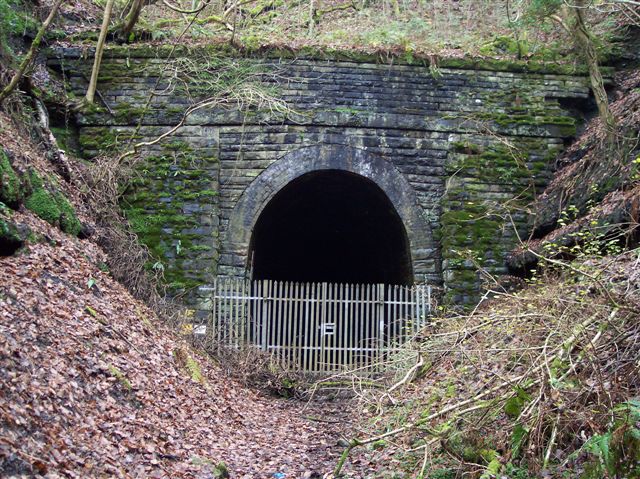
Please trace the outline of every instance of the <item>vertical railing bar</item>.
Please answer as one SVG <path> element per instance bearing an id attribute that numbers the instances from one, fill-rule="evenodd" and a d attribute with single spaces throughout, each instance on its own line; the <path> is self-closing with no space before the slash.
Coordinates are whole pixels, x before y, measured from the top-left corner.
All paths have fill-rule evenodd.
<path id="1" fill-rule="evenodd" d="M 263 280 L 259 285 L 260 289 L 259 293 L 261 314 L 260 323 L 261 349 L 266 352 L 268 351 L 268 323 L 267 319 L 268 315 L 265 298 L 268 287 L 268 280 Z"/>
<path id="2" fill-rule="evenodd" d="M 399 303 L 398 334 L 398 338 L 396 346 L 402 344 L 405 336 L 406 312 L 406 287 L 403 285 L 399 285 L 399 294 L 400 298 Z"/>
<path id="3" fill-rule="evenodd" d="M 258 319 L 258 315 L 256 311 L 256 300 L 254 299 L 257 295 L 257 288 L 255 280 L 248 280 L 249 289 L 248 296 L 249 318 L 249 329 L 250 327 L 249 336 L 251 341 L 251 345 L 259 346 L 260 341 L 256 329 Z"/>
<path id="4" fill-rule="evenodd" d="M 249 280 L 243 278 L 242 289 L 242 295 L 243 327 L 243 335 L 244 347 L 245 349 L 250 346 L 250 322 L 249 318 L 250 314 L 248 299 L 249 295 L 248 291 L 250 288 Z"/>
<path id="5" fill-rule="evenodd" d="M 284 281 L 280 281 L 280 289 L 278 293 L 278 313 L 276 317 L 277 318 L 274 327 L 276 333 L 275 338 L 274 346 L 276 346 L 275 350 L 278 354 L 278 363 L 280 367 L 285 368 L 283 360 L 283 349 L 286 333 L 284 325 L 284 311 L 286 304 L 286 296 L 285 292 L 286 284 Z"/>
<path id="6" fill-rule="evenodd" d="M 235 278 L 231 278 L 227 283 L 225 305 L 226 329 L 226 346 L 231 348 L 234 346 L 233 339 L 233 316 L 232 303 L 233 287 L 235 282 Z"/>
<path id="7" fill-rule="evenodd" d="M 278 364 L 282 365 L 280 358 L 278 357 L 281 353 L 281 345 L 283 337 L 282 328 L 283 302 L 284 294 L 283 296 L 284 284 L 283 280 L 276 282 L 276 288 L 273 295 L 274 315 L 272 322 L 273 326 L 273 337 L 271 343 L 273 350 L 276 355 L 276 360 Z"/>
<path id="8" fill-rule="evenodd" d="M 279 347 L 280 353 L 280 364 L 283 369 L 287 369 L 286 359 L 287 355 L 286 351 L 287 341 L 287 310 L 289 306 L 289 282 L 285 280 L 282 284 L 281 300 L 282 308 L 282 313 L 280 316 L 280 323 L 278 327 L 280 331 L 280 343 Z"/>
<path id="9" fill-rule="evenodd" d="M 417 294 L 416 301 L 416 308 L 418 309 L 417 314 L 418 322 L 422 328 L 423 324 L 422 313 L 420 305 L 420 297 L 422 294 L 422 289 L 419 290 L 420 294 Z"/>
<path id="10" fill-rule="evenodd" d="M 224 300 L 226 284 L 226 281 L 222 281 L 220 290 L 219 313 L 217 337 L 218 348 L 220 348 L 223 337 L 224 317 Z"/>
<path id="11" fill-rule="evenodd" d="M 282 352 L 283 363 L 283 368 L 288 369 L 287 353 L 287 349 L 289 345 L 288 330 L 289 315 L 291 303 L 291 282 L 286 282 L 284 287 L 283 312 L 283 316 L 281 348 Z"/>
<path id="12" fill-rule="evenodd" d="M 234 280 L 233 278 L 229 278 L 225 283 L 224 306 L 224 317 L 223 342 L 225 347 L 229 348 L 233 346 L 231 332 L 230 332 L 233 322 L 231 315 L 232 313 L 230 304 L 233 284 Z"/>
<path id="13" fill-rule="evenodd" d="M 244 278 L 240 278 L 238 282 L 238 296 L 236 302 L 237 302 L 238 314 L 239 319 L 238 322 L 238 336 L 239 348 L 242 349 L 244 348 L 243 344 L 245 343 L 244 339 L 245 335 L 245 327 L 244 300 L 244 286 L 245 282 Z"/>
<path id="14" fill-rule="evenodd" d="M 235 347 L 235 336 L 234 332 L 235 327 L 235 323 L 233 303 L 234 292 L 236 283 L 236 278 L 231 278 L 228 283 L 227 300 L 226 298 L 227 319 L 228 317 L 227 326 L 227 343 L 228 347 L 233 348 Z"/>
<path id="15" fill-rule="evenodd" d="M 240 286 L 240 280 L 234 280 L 234 291 L 233 298 L 231 302 L 234 313 L 234 340 L 236 349 L 239 349 L 240 345 L 240 340 L 241 332 L 240 334 L 241 321 L 239 296 Z"/>
<path id="16" fill-rule="evenodd" d="M 321 368 L 321 372 L 326 372 L 326 336 L 323 330 L 327 321 L 327 315 L 329 307 L 327 299 L 328 291 L 328 286 L 326 282 L 322 282 L 322 301 L 321 324 L 321 362 L 320 366 Z"/>
<path id="17" fill-rule="evenodd" d="M 417 323 L 415 317 L 415 310 L 414 306 L 415 302 L 415 287 L 411 287 L 409 294 L 409 301 L 410 305 L 408 310 L 408 314 L 411 327 L 412 328 L 408 328 L 408 332 L 412 337 L 417 332 L 416 327 L 417 329 Z"/>
<path id="18" fill-rule="evenodd" d="M 360 289 L 358 283 L 354 283 L 351 285 L 352 293 L 354 300 L 353 318 L 351 322 L 350 331 L 351 340 L 350 338 L 351 354 L 351 367 L 354 368 L 358 367 L 357 338 L 357 325 L 362 319 L 364 313 L 361 309 L 359 302 L 360 294 Z"/>
<path id="19" fill-rule="evenodd" d="M 240 348 L 244 349 L 246 330 L 245 305 L 245 278 L 240 279 L 238 300 L 239 318 L 239 342 Z"/>
<path id="20" fill-rule="evenodd" d="M 309 330 L 310 334 L 309 345 L 310 343 L 309 356 L 309 371 L 314 373 L 316 360 L 315 357 L 315 344 L 317 336 L 317 332 L 315 322 L 315 307 L 317 302 L 316 297 L 317 292 L 315 283 L 310 283 L 313 301 L 309 304 L 310 320 L 310 328 Z"/>
<path id="21" fill-rule="evenodd" d="M 256 279 L 253 283 L 255 294 L 254 293 L 255 301 L 253 308 L 255 313 L 254 324 L 253 329 L 254 327 L 255 338 L 254 340 L 260 349 L 264 350 L 264 344 L 262 341 L 262 331 L 264 324 L 264 318 L 262 314 L 262 282 Z"/>
<path id="22" fill-rule="evenodd" d="M 300 369 L 299 356 L 300 358 L 301 344 L 299 330 L 300 322 L 302 319 L 302 284 L 296 281 L 295 286 L 295 299 L 294 306 L 295 306 L 293 318 L 293 353 L 292 357 L 294 369 Z"/>
<path id="23" fill-rule="evenodd" d="M 227 329 L 226 333 L 227 339 L 226 341 L 229 348 L 234 348 L 235 346 L 234 330 L 235 326 L 234 316 L 233 302 L 234 290 L 236 282 L 236 278 L 231 278 L 228 282 L 228 286 L 226 298 L 226 305 Z"/>
<path id="24" fill-rule="evenodd" d="M 218 280 L 219 279 L 215 278 L 213 283 L 212 300 L 212 309 L 211 322 L 207 336 L 209 342 L 209 346 L 213 351 L 216 347 L 215 342 L 215 334 L 217 330 L 216 321 L 217 323 L 217 312 L 216 310 L 217 306 L 217 302 Z"/>
<path id="25" fill-rule="evenodd" d="M 332 362 L 334 370 L 338 370 L 341 368 L 340 355 L 341 343 L 339 339 L 341 324 L 341 293 L 341 287 L 340 283 L 334 283 L 334 300 L 335 304 L 334 308 L 335 314 L 333 319 L 334 325 L 334 332 L 332 336 Z"/>
<path id="26" fill-rule="evenodd" d="M 343 300 L 340 306 L 341 325 L 340 334 L 342 338 L 341 344 L 340 363 L 343 369 L 348 369 L 349 362 L 348 361 L 348 334 L 349 314 L 350 300 L 348 287 L 350 285 L 342 283 L 341 288 L 342 293 L 341 295 Z"/>
<path id="27" fill-rule="evenodd" d="M 327 307 L 325 313 L 325 318 L 323 322 L 326 325 L 329 321 L 334 321 L 333 312 L 333 306 L 334 306 L 332 290 L 332 283 L 326 283 L 326 301 Z M 329 372 L 331 369 L 331 342 L 332 336 L 328 335 L 325 330 L 324 337 L 324 359 L 323 363 L 324 367 L 324 372 Z"/>
<path id="28" fill-rule="evenodd" d="M 362 364 L 366 367 L 370 366 L 372 351 L 367 351 L 369 343 L 373 340 L 369 336 L 372 329 L 369 324 L 372 320 L 372 312 L 369 305 L 371 285 L 369 284 L 363 284 L 358 286 L 363 289 L 364 300 L 362 303 L 362 308 L 364 311 L 364 321 L 360 321 L 358 325 L 358 342 L 360 345 L 360 356 L 362 359 Z"/>
<path id="29" fill-rule="evenodd" d="M 337 293 L 338 298 L 336 307 L 337 313 L 336 327 L 334 331 L 334 347 L 335 351 L 334 360 L 334 369 L 339 370 L 343 370 L 344 357 L 343 357 L 345 349 L 343 339 L 343 320 L 344 312 L 343 314 L 344 302 L 344 283 L 336 283 Z"/>
<path id="30" fill-rule="evenodd" d="M 315 316 L 314 307 L 315 303 L 316 287 L 314 283 L 310 283 L 310 288 L 312 301 L 309 304 L 309 338 L 308 342 L 309 346 L 308 353 L 309 356 L 308 361 L 309 365 L 308 369 L 309 373 L 314 371 L 314 351 L 315 339 L 317 335 L 317 331 L 315 329 L 315 322 L 314 318 Z"/>
<path id="31" fill-rule="evenodd" d="M 356 369 L 355 359 L 357 356 L 355 349 L 356 347 L 355 338 L 356 340 L 356 327 L 362 315 L 360 314 L 358 301 L 359 297 L 359 289 L 357 284 L 350 284 L 353 299 L 354 297 L 352 320 L 349 328 L 350 336 L 350 363 L 352 368 Z"/>
<path id="32" fill-rule="evenodd" d="M 218 289 L 217 293 L 218 297 L 217 306 L 217 321 L 215 335 L 216 347 L 219 351 L 220 345 L 221 330 L 223 322 L 222 312 L 223 308 L 223 298 L 224 284 L 224 280 L 221 280 L 218 284 Z"/>
<path id="33" fill-rule="evenodd" d="M 392 339 L 390 337 L 389 343 L 386 348 L 391 352 L 395 349 L 399 333 L 398 328 L 399 324 L 399 320 L 401 316 L 400 310 L 401 296 L 401 287 L 398 285 L 394 285 L 394 298 L 395 296 L 393 311 L 393 324 L 391 333 Z"/>
<path id="34" fill-rule="evenodd" d="M 304 295 L 305 299 L 304 304 L 304 327 L 302 331 L 301 330 L 302 343 L 306 348 L 301 351 L 301 366 L 302 370 L 306 372 L 309 371 L 309 352 L 311 333 L 309 322 L 309 302 L 311 295 L 311 290 L 308 282 L 304 284 Z"/>
<path id="35" fill-rule="evenodd" d="M 316 288 L 317 292 L 316 299 L 316 315 L 315 320 L 316 322 L 314 330 L 315 331 L 316 351 L 314 361 L 314 371 L 319 373 L 322 362 L 322 355 L 323 353 L 322 346 L 324 342 L 322 336 L 322 311 L 324 307 L 323 290 L 322 283 L 317 283 Z"/>
<path id="36" fill-rule="evenodd" d="M 265 301 L 267 305 L 268 317 L 267 327 L 269 332 L 268 336 L 267 349 L 273 360 L 274 344 L 274 333 L 277 329 L 277 315 L 276 302 L 278 286 L 276 281 L 270 280 L 268 287 L 268 292 L 265 297 Z"/>
<path id="37" fill-rule="evenodd" d="M 382 362 L 384 358 L 385 336 L 384 338 L 385 330 L 385 318 L 384 311 L 385 289 L 385 284 L 378 284 L 378 299 L 377 301 L 380 306 L 381 313 L 379 319 L 378 327 L 379 341 L 379 354 L 376 362 L 377 364 L 377 371 L 380 371 L 382 368 Z"/>
<path id="38" fill-rule="evenodd" d="M 291 335 L 291 311 L 293 304 L 293 282 L 287 282 L 285 288 L 285 295 L 286 299 L 285 308 L 286 313 L 285 316 L 285 324 L 283 334 L 285 339 L 283 342 L 283 350 L 284 366 L 287 370 L 291 368 L 290 359 Z"/>
<path id="39" fill-rule="evenodd" d="M 416 303 L 418 306 L 418 320 L 422 325 L 422 319 L 424 315 L 424 307 L 423 300 L 424 290 L 422 286 L 418 286 L 418 294 L 416 299 Z"/>
<path id="40" fill-rule="evenodd" d="M 320 283 L 316 283 L 313 285 L 314 297 L 314 301 L 311 306 L 311 319 L 313 324 L 311 329 L 313 336 L 313 356 L 311 359 L 311 371 L 316 372 L 320 366 L 320 331 L 319 327 L 320 323 L 321 300 L 320 296 L 321 292 L 320 287 L 321 289 Z"/>

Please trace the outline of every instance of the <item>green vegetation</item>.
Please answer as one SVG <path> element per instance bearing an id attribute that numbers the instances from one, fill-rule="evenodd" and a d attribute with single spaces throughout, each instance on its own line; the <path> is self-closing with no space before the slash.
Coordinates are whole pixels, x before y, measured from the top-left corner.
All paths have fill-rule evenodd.
<path id="1" fill-rule="evenodd" d="M 191 356 L 188 356 L 186 362 L 186 368 L 189 373 L 192 380 L 199 383 L 204 383 L 205 381 L 201 371 L 199 363 Z"/>
<path id="2" fill-rule="evenodd" d="M 82 226 L 78 219 L 74 208 L 65 196 L 51 184 L 46 184 L 37 172 L 31 170 L 29 177 L 31 189 L 31 193 L 26 199 L 24 203 L 25 207 L 50 224 L 58 226 L 66 233 L 76 236 L 80 233 Z"/>
<path id="3" fill-rule="evenodd" d="M 576 458 L 582 454 L 588 456 L 584 474 L 581 476 L 585 479 L 596 479 L 604 477 L 624 477 L 629 478 L 640 477 L 640 399 L 635 398 L 616 406 L 611 410 L 611 414 L 614 419 L 606 432 L 592 436 L 572 457 Z"/>
<path id="4" fill-rule="evenodd" d="M 119 384 L 128 392 L 132 391 L 133 388 L 131 383 L 124 373 L 120 369 L 113 365 L 109 363 L 108 368 L 109 373 L 115 378 L 116 378 Z"/>
<path id="5" fill-rule="evenodd" d="M 135 167 L 138 173 L 124 193 L 121 204 L 131 227 L 151 253 L 152 258 L 146 265 L 148 270 L 161 270 L 170 292 L 174 293 L 189 290 L 206 283 L 215 266 L 215 252 L 211 243 L 213 232 L 201 229 L 202 216 L 196 212 L 203 206 L 205 210 L 217 194 L 210 170 L 218 161 L 214 158 L 201 156 L 202 152 L 195 151 L 183 141 L 173 141 L 162 144 L 165 154 L 157 156 L 148 156 Z M 193 259 L 199 260 L 194 264 Z"/>
<path id="6" fill-rule="evenodd" d="M 13 58 L 13 52 L 9 42 L 12 37 L 16 38 L 28 36 L 32 37 L 36 34 L 39 24 L 28 11 L 21 0 L 0 0 L 0 58 Z"/>
<path id="7" fill-rule="evenodd" d="M 173 356 L 177 365 L 188 373 L 189 377 L 195 382 L 206 385 L 206 380 L 202 373 L 201 368 L 196 359 L 191 355 L 186 347 L 181 346 L 173 350 Z"/>
<path id="8" fill-rule="evenodd" d="M 518 212 L 523 210 L 534 197 L 536 190 L 543 185 L 548 177 L 549 159 L 557 150 L 548 148 L 544 141 L 532 139 L 520 142 L 518 150 L 499 143 L 487 147 L 464 140 L 453 143 L 451 159 L 445 168 L 449 178 L 441 203 L 443 210 L 439 235 L 447 279 L 451 286 L 444 297 L 448 302 L 473 304 L 480 289 L 481 274 L 478 270 L 492 271 L 493 267 L 501 265 L 507 252 L 518 244 L 514 229 L 523 230 L 528 226 L 528 218 Z"/>
<path id="9" fill-rule="evenodd" d="M 11 165 L 8 157 L 4 150 L 0 148 L 0 201 L 11 207 L 17 207 L 23 197 L 23 187 L 19 177 Z"/>
<path id="10" fill-rule="evenodd" d="M 61 213 L 56 201 L 54 200 L 54 196 L 45 189 L 41 187 L 35 189 L 25 201 L 25 207 L 33 212 L 42 219 L 52 224 L 57 224 L 60 219 Z"/>
<path id="11" fill-rule="evenodd" d="M 82 225 L 78 219 L 74 208 L 66 197 L 62 193 L 58 192 L 55 197 L 55 201 L 60 211 L 60 226 L 63 231 L 73 236 L 78 236 L 82 229 Z"/>

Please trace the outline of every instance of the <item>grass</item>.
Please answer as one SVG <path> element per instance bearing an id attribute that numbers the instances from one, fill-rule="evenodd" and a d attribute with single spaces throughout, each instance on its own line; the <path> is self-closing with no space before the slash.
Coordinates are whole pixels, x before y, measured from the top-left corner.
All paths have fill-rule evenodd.
<path id="1" fill-rule="evenodd" d="M 264 4 L 265 0 L 257 0 L 242 6 L 237 15 L 229 14 L 228 21 L 235 26 L 235 32 L 230 32 L 219 23 L 198 21 L 221 13 L 214 1 L 200 13 L 194 25 L 184 38 L 188 41 L 229 41 L 232 37 L 234 42 L 254 49 L 264 44 L 287 46 L 296 49 L 307 46 L 374 51 L 413 52 L 450 56 L 479 55 L 511 58 L 524 53 L 529 58 L 544 60 L 559 60 L 571 54 L 571 44 L 554 23 L 535 21 L 512 23 L 507 15 L 507 1 L 479 2 L 475 0 L 400 1 L 397 13 L 386 1 L 353 2 L 361 8 L 339 9 L 316 17 L 311 30 L 309 24 L 309 3 L 292 0 L 273 2 L 270 8 L 257 8 Z M 155 31 L 162 27 L 163 37 L 177 37 L 187 24 L 182 17 L 159 6 L 150 6 L 143 11 L 140 29 L 148 31 L 152 38 Z M 611 38 L 610 31 L 614 26 L 594 16 L 594 25 L 603 38 Z M 326 12 L 337 6 L 345 4 L 342 0 L 316 0 L 317 10 Z M 607 50 L 607 42 L 603 42 L 603 49 Z"/>

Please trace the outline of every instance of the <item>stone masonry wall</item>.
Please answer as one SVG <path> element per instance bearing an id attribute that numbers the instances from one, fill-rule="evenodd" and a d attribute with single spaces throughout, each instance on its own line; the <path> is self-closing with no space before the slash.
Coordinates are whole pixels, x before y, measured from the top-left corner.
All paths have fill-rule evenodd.
<path id="1" fill-rule="evenodd" d="M 83 156 L 90 158 L 98 153 L 125 147 L 129 141 L 150 141 L 179 122 L 185 109 L 207 96 L 206 83 L 215 77 L 215 69 L 244 68 L 292 109 L 287 115 L 258 107 L 239 109 L 231 101 L 196 110 L 176 133 L 142 151 L 138 172 L 123 205 L 142 241 L 150 247 L 174 291 L 184 292 L 187 303 L 207 309 L 196 287 L 211 284 L 216 275 L 237 275 L 245 272 L 248 243 L 232 241 L 234 223 L 250 228 L 257 218 L 236 218 L 259 210 L 262 205 L 249 209 L 238 206 L 253 184 L 253 196 L 267 202 L 273 192 L 257 193 L 261 176 L 280 174 L 276 164 L 309 147 L 319 152 L 352 151 L 335 166 L 348 168 L 356 162 L 374 161 L 394 178 L 403 178 L 410 186 L 391 200 L 399 211 L 413 212 L 417 219 L 407 220 L 416 281 L 427 281 L 443 286 L 445 300 L 467 304 L 477 299 L 484 276 L 477 268 L 482 267 L 490 277 L 507 274 L 503 255 L 515 245 L 517 229 L 524 233 L 531 218 L 522 208 L 550 180 L 552 160 L 575 130 L 576 121 L 562 106 L 562 100 L 586 99 L 589 93 L 586 77 L 561 73 L 528 72 L 526 64 L 491 65 L 460 61 L 435 65 L 373 63 L 371 58 L 349 61 L 293 58 L 284 60 L 258 55 L 242 58 L 205 48 L 177 54 L 209 70 L 208 76 L 199 77 L 179 62 L 166 63 L 162 49 L 111 48 L 106 51 L 98 87 L 106 105 L 79 116 L 79 138 Z M 49 64 L 65 74 L 74 93 L 83 94 L 90 64 L 79 49 L 65 49 L 52 53 Z M 332 167 L 332 158 L 324 158 L 321 168 Z M 302 155 L 300 161 L 315 161 Z"/>

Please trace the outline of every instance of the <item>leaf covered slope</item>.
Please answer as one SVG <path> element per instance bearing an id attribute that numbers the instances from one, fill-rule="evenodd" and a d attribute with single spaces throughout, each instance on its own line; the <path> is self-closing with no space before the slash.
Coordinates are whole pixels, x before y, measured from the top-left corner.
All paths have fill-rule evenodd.
<path id="1" fill-rule="evenodd" d="M 82 240 L 68 234 L 21 206 L 16 211 L 4 207 L 2 214 L 21 229 L 30 232 L 18 251 L 0 260 L 0 476 L 95 477 L 224 477 L 223 461 L 232 477 L 267 477 L 278 471 L 290 477 L 303 477 L 305 471 L 331 469 L 337 453 L 335 427 L 307 421 L 296 404 L 264 396 L 231 380 L 214 362 L 194 351 L 108 273 L 106 252 L 89 239 Z M 16 153 L 12 162 L 14 168 L 33 167 L 64 190 L 72 189 L 38 156 L 40 152 L 6 122 L 1 136 L 3 147 Z"/>
<path id="2" fill-rule="evenodd" d="M 176 358 L 186 346 L 165 330 L 149 310 L 131 297 L 126 290 L 98 268 L 105 255 L 91 242 L 73 240 L 52 229 L 48 233 L 55 244 L 30 244 L 28 253 L 0 259 L 0 376 L 2 423 L 0 431 L 0 471 L 6 474 L 56 473 L 76 477 L 191 477 L 224 461 L 236 477 L 256 477 L 253 473 L 285 471 L 295 477 L 313 462 L 319 468 L 321 460 L 332 462 L 330 433 L 302 419 L 295 407 L 279 400 L 265 398 L 230 381 L 214 364 L 202 357 L 196 357 L 204 380 L 198 383 Z"/>

